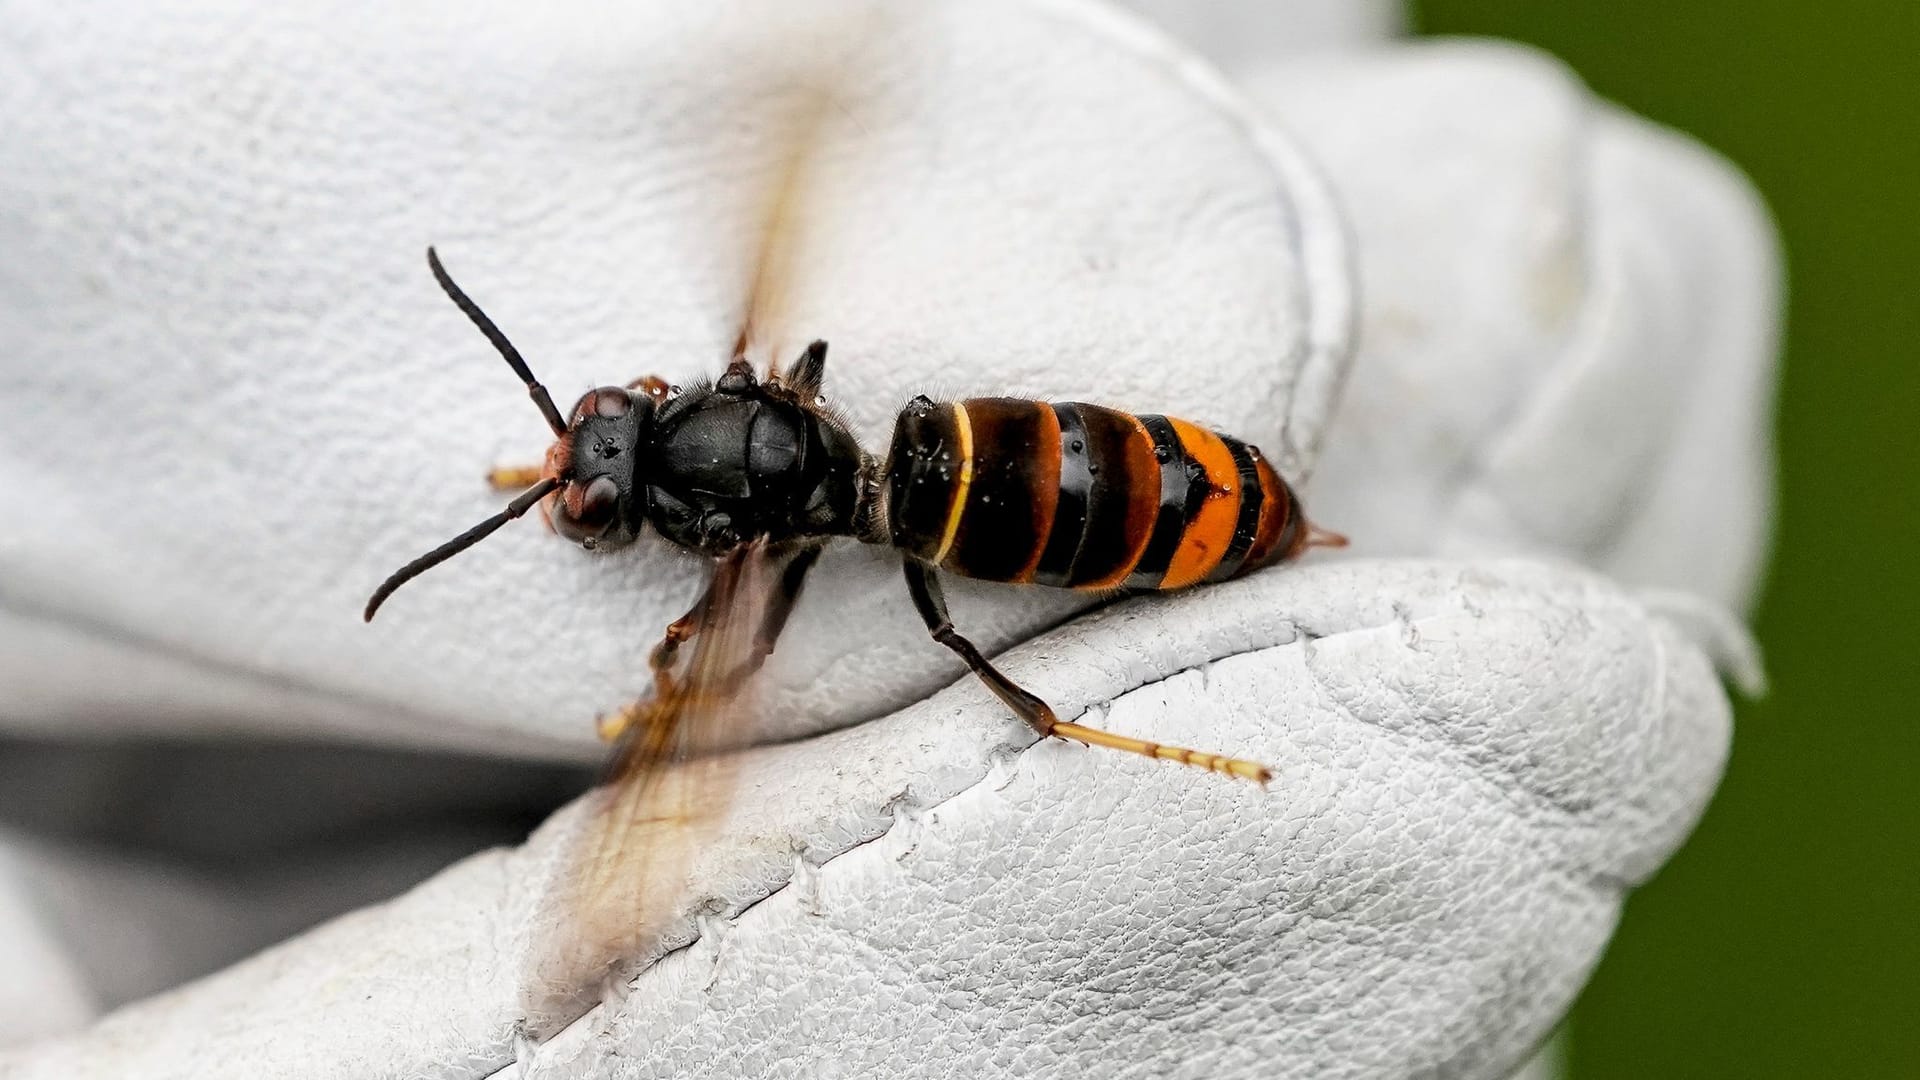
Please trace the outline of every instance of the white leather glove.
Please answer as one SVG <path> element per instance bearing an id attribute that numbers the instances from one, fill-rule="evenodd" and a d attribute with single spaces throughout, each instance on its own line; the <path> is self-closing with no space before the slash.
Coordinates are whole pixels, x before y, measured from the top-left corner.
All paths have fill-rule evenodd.
<path id="1" fill-rule="evenodd" d="M 1680 843 L 1711 790 L 1725 752 L 1727 707 L 1706 654 L 1741 655 L 1716 608 L 1750 587 L 1751 560 L 1704 579 L 1687 552 L 1757 551 L 1765 503 L 1706 504 L 1687 487 L 1765 475 L 1758 437 L 1773 297 L 1765 226 L 1744 189 L 1686 145 L 1600 112 L 1553 68 L 1483 48 L 1445 47 L 1263 75 L 1263 104 L 1307 145 L 1262 131 L 1251 107 L 1152 31 L 1086 2 L 933 6 L 922 29 L 860 54 L 855 97 L 825 138 L 827 207 L 789 316 L 796 339 L 830 338 L 829 391 L 872 445 L 910 394 L 1027 393 L 1187 415 L 1256 441 L 1298 477 L 1328 447 L 1308 505 L 1368 553 L 1124 605 L 1052 629 L 1076 597 L 955 584 L 956 622 L 1025 685 L 1111 729 L 1261 758 L 1277 771 L 1270 790 L 1032 737 L 924 637 L 886 554 L 847 546 L 827 557 L 765 677 L 769 739 L 814 734 L 746 753 L 733 816 L 694 874 L 709 902 L 664 932 L 694 942 L 544 1048 L 515 1043 L 519 955 L 569 819 L 182 989 L 0 1061 L 21 1076 L 484 1076 L 523 1057 L 553 1076 L 1070 1073 L 1498 1076 L 1550 1029 L 1599 953 L 1623 895 Z M 594 559 L 523 522 L 409 588 L 368 630 L 358 605 L 386 571 L 491 510 L 480 469 L 540 451 L 539 418 L 419 265 L 428 240 L 557 390 L 713 371 L 730 343 L 770 139 L 811 48 L 838 47 L 766 7 L 583 13 L 358 8 L 234 14 L 141 5 L 77 15 L 40 4 L 0 31 L 0 107 L 17 160 L 0 177 L 4 405 L 0 452 L 11 513 L 0 533 L 0 712 L 14 730 L 59 735 L 266 733 L 587 761 L 593 715 L 641 689 L 646 649 L 697 588 L 697 569 L 656 549 Z M 53 1034 L 309 911 L 444 859 L 463 836 L 361 844 L 266 879 L 19 838 L 0 854 L 0 950 L 13 1037 Z M 456 806 L 501 797 L 502 771 L 422 762 L 412 777 L 340 775 L 213 797 L 241 820 L 358 821 L 357 805 Z M 1333 414 L 1360 280 L 1363 341 L 1343 412 Z M 1571 566 L 1486 559 L 1507 550 L 1589 560 L 1619 582 Z M 1605 512 L 1574 498 L 1589 483 L 1637 513 Z M 1709 601 L 1634 588 L 1707 582 Z M 1321 176 L 1345 202 L 1353 248 Z"/>

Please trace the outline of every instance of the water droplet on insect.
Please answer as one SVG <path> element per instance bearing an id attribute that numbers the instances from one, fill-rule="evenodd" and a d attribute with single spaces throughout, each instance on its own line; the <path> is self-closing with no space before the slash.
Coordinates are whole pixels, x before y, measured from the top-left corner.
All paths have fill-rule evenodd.
<path id="1" fill-rule="evenodd" d="M 1100 470 L 1098 464 L 1090 463 L 1087 467 L 1089 474 L 1097 474 Z"/>
<path id="2" fill-rule="evenodd" d="M 1070 448 L 1074 453 L 1082 452 L 1084 448 L 1084 444 L 1082 440 L 1076 439 L 1071 441 Z"/>
<path id="3" fill-rule="evenodd" d="M 678 395 L 682 393 L 682 387 L 676 384 L 669 386 L 668 391 L 669 395 Z"/>
<path id="4" fill-rule="evenodd" d="M 1157 460 L 1164 463 L 1170 460 L 1172 455 L 1169 447 L 1162 445 L 1156 447 L 1154 452 Z"/>
<path id="5" fill-rule="evenodd" d="M 823 394 L 815 397 L 813 403 L 817 406 L 825 406 L 827 403 L 827 397 Z"/>

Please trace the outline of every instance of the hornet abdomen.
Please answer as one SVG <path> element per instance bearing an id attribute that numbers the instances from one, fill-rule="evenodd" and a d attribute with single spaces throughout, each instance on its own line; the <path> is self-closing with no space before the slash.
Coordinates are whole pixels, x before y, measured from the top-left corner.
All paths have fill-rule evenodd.
<path id="1" fill-rule="evenodd" d="M 891 543 L 952 573 L 980 579 L 1092 590 L 1181 588 L 1205 581 L 1218 581 L 1298 553 L 1309 534 L 1296 494 L 1252 446 L 1174 417 L 1128 413 L 1088 404 L 987 397 L 939 404 L 920 397 L 898 416 L 886 470 Z"/>

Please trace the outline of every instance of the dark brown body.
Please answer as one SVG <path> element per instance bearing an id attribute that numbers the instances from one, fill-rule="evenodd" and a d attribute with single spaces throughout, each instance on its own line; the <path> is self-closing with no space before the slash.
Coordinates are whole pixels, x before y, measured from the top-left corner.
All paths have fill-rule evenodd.
<path id="1" fill-rule="evenodd" d="M 1305 519 L 1296 495 L 1253 446 L 1188 422 L 1156 415 L 1136 415 L 1089 404 L 988 397 L 938 404 L 920 397 L 899 415 L 885 471 L 891 544 L 948 572 L 980 579 L 1092 590 L 1166 590 L 1223 579 L 1296 554 L 1306 539 Z"/>

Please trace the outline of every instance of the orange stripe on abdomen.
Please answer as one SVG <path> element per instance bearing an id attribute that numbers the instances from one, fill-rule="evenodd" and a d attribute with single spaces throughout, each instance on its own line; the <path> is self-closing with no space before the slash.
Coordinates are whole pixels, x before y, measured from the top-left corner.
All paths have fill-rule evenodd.
<path id="1" fill-rule="evenodd" d="M 1263 565 L 1275 556 L 1284 557 L 1285 552 L 1279 550 L 1279 543 L 1297 509 L 1291 489 L 1256 451 L 1255 460 L 1264 497 L 1260 510 L 1256 537 L 1243 565 L 1247 570 Z"/>
<path id="2" fill-rule="evenodd" d="M 1238 490 L 1239 469 L 1225 443 L 1215 433 L 1182 420 L 1169 418 L 1188 458 L 1203 468 L 1210 490 L 1197 509 L 1187 520 L 1181 541 L 1158 588 L 1177 589 L 1200 582 L 1219 564 L 1231 545 L 1239 514 L 1241 496 Z"/>

